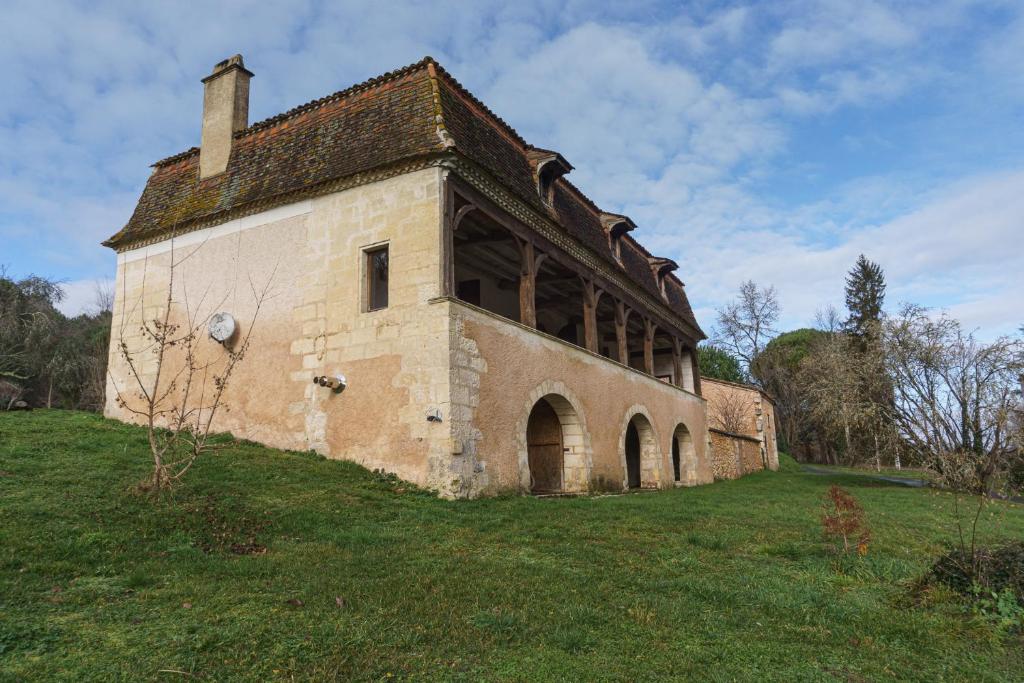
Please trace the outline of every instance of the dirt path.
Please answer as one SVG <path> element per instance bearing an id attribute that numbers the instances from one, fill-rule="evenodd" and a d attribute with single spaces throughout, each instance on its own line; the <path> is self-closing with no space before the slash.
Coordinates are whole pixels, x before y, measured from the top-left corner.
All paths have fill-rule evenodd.
<path id="1" fill-rule="evenodd" d="M 878 474 L 841 471 L 821 466 L 801 464 L 802 471 L 812 474 L 821 475 L 861 477 L 866 479 L 885 482 L 915 488 L 923 488 L 931 485 L 927 480 L 915 478 L 907 478 L 888 476 Z M 992 499 L 1007 500 L 1014 503 L 1024 504 L 1024 496 L 1006 497 L 991 494 Z"/>

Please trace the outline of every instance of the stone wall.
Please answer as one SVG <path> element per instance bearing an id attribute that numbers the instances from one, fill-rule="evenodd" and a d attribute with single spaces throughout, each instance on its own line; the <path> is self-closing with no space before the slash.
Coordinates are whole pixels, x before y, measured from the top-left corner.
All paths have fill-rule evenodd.
<path id="1" fill-rule="evenodd" d="M 186 313 L 200 320 L 217 310 L 231 313 L 244 330 L 255 318 L 255 302 L 251 287 L 270 285 L 269 295 L 255 320 L 251 348 L 234 376 L 214 428 L 276 447 L 301 450 L 312 449 L 329 456 L 353 460 L 371 468 L 383 468 L 409 480 L 453 495 L 452 447 L 445 410 L 449 403 L 448 311 L 426 304 L 439 294 L 440 171 L 427 169 L 285 206 L 119 254 L 106 414 L 124 420 L 134 417 L 116 401 L 117 392 L 137 404 L 130 374 L 115 348 L 122 337 L 133 350 L 141 350 L 140 320 L 157 318 L 165 306 L 171 258 L 179 264 L 174 270 L 173 319 L 184 323 Z M 365 248 L 388 243 L 390 252 L 389 306 L 381 311 L 365 311 Z M 341 395 L 312 384 L 313 376 L 344 374 L 349 384 Z M 200 349 L 216 370 L 225 353 L 213 340 L 203 339 Z M 154 359 L 142 352 L 146 382 L 154 379 Z M 167 362 L 165 378 L 184 361 L 173 355 Z M 441 422 L 425 419 L 441 410 Z"/>
<path id="2" fill-rule="evenodd" d="M 764 469 L 764 464 L 762 457 L 761 443 L 756 439 L 727 433 L 719 430 L 711 429 L 709 433 L 709 440 L 711 452 L 711 466 L 715 480 L 728 479 L 734 479 Z"/>
<path id="3" fill-rule="evenodd" d="M 726 433 L 750 437 L 760 443 L 761 462 L 767 462 L 770 469 L 778 469 L 778 457 L 774 405 L 769 397 L 757 387 L 709 378 L 702 378 L 702 395 L 708 400 L 708 427 Z"/>

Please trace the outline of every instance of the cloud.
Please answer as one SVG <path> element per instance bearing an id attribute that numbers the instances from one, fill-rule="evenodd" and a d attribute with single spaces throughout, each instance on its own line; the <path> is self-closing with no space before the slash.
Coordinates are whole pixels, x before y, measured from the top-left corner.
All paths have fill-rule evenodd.
<path id="1" fill-rule="evenodd" d="M 93 315 L 101 310 L 100 300 L 112 293 L 113 281 L 108 278 L 78 280 L 63 282 L 60 285 L 64 295 L 63 299 L 58 303 L 57 307 L 65 316 L 72 317 L 83 314 Z"/>
<path id="2" fill-rule="evenodd" d="M 918 208 L 879 224 L 855 223 L 842 228 L 837 242 L 829 247 L 802 239 L 810 231 L 798 229 L 785 236 L 776 228 L 729 231 L 720 235 L 704 234 L 696 251 L 677 241 L 678 259 L 693 273 L 689 289 L 709 322 L 714 319 L 713 308 L 704 301 L 726 301 L 745 278 L 777 286 L 784 309 L 784 327 L 795 327 L 809 323 L 817 309 L 828 304 L 843 308 L 843 276 L 861 252 L 882 265 L 889 285 L 887 300 L 890 307 L 906 300 L 952 311 L 971 327 L 981 327 L 987 335 L 1012 332 L 1024 321 L 1024 252 L 1016 247 L 1024 220 L 1024 170 L 974 177 L 929 191 Z M 814 223 L 823 207 L 807 207 L 801 219 Z M 865 186 L 850 189 L 852 195 L 863 201 L 868 195 Z M 705 273 L 714 273 L 714 277 L 701 277 Z M 830 204 L 831 210 L 842 201 Z"/>
<path id="3" fill-rule="evenodd" d="M 792 11 L 783 19 L 783 28 L 771 40 L 767 60 L 775 71 L 794 67 L 820 69 L 822 65 L 845 62 L 855 58 L 860 60 L 866 52 L 887 51 L 908 46 L 918 38 L 918 30 L 895 10 L 875 2 L 848 3 L 842 0 L 823 0 L 819 2 L 791 4 Z"/>
<path id="4" fill-rule="evenodd" d="M 700 186 L 728 175 L 737 165 L 778 149 L 783 137 L 779 127 L 769 120 L 767 108 L 761 101 L 739 95 L 721 83 L 705 82 L 698 74 L 673 60 L 653 54 L 641 32 L 586 23 L 541 45 L 526 59 L 505 69 L 488 88 L 485 99 L 538 145 L 558 148 L 577 168 L 572 178 L 588 192 L 614 206 L 672 201 Z"/>
<path id="5" fill-rule="evenodd" d="M 903 296 L 953 310 L 988 327 L 1020 315 L 1019 261 L 1011 233 L 1024 215 L 1013 187 L 1023 181 L 1024 141 L 1018 122 L 1023 90 L 1018 61 L 1024 41 L 1024 13 L 1018 3 L 959 0 L 901 3 L 794 0 L 680 6 L 670 2 L 604 3 L 483 2 L 422 5 L 416 2 L 373 3 L 368 0 L 209 3 L 199 21 L 178 3 L 97 2 L 12 0 L 0 25 L 0 87 L 0 261 L 17 271 L 71 278 L 70 288 L 84 302 L 92 278 L 113 273 L 114 259 L 98 242 L 125 224 L 149 173 L 148 163 L 198 143 L 202 91 L 199 81 L 219 59 L 240 51 L 255 74 L 250 113 L 256 121 L 431 53 L 532 143 L 560 150 L 577 167 L 570 178 L 601 206 L 631 215 L 641 226 L 636 235 L 652 250 L 675 258 L 704 325 L 746 277 L 779 286 L 788 325 L 806 324 L 821 303 L 841 303 L 843 274 L 861 250 L 882 263 L 890 279 L 890 301 Z"/>

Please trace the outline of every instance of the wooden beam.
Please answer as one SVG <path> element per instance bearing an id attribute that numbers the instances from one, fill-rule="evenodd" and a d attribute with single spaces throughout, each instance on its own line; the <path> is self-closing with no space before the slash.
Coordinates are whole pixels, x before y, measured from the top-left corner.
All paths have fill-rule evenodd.
<path id="1" fill-rule="evenodd" d="M 500 236 L 494 236 L 488 235 L 484 237 L 457 239 L 455 245 L 461 247 L 472 247 L 485 246 L 497 244 L 506 244 L 511 243 L 514 238 L 511 232 Z"/>
<path id="2" fill-rule="evenodd" d="M 441 253 L 440 257 L 439 288 L 441 296 L 455 296 L 455 287 L 454 266 L 455 262 L 453 232 L 454 228 L 454 220 L 453 209 L 455 200 L 454 187 L 448 178 L 449 173 L 444 171 L 444 181 L 441 196 L 443 204 L 441 215 L 439 236 Z"/>
<path id="3" fill-rule="evenodd" d="M 520 252 L 519 300 L 520 306 L 520 323 L 536 329 L 535 279 L 539 262 L 534 245 L 531 241 L 517 238 L 516 242 Z"/>
<path id="4" fill-rule="evenodd" d="M 477 208 L 473 203 L 469 203 L 459 208 L 457 212 L 456 212 L 452 221 L 452 231 L 456 233 L 464 217 L 471 212 L 477 210 Z"/>
<path id="5" fill-rule="evenodd" d="M 625 365 L 629 365 L 629 357 L 627 327 L 628 319 L 631 309 L 621 300 L 615 299 L 615 325 L 618 361 Z"/>
<path id="6" fill-rule="evenodd" d="M 693 383 L 693 391 L 698 395 L 702 395 L 701 380 L 699 365 L 698 351 L 695 347 L 691 347 L 686 350 L 689 352 L 692 375 Z"/>
<path id="7" fill-rule="evenodd" d="M 600 347 L 598 334 L 596 313 L 600 298 L 604 293 L 603 289 L 597 288 L 593 280 L 589 279 L 582 279 L 583 291 L 583 315 L 585 348 L 595 353 L 599 352 Z"/>
<path id="8" fill-rule="evenodd" d="M 535 284 L 539 290 L 546 285 L 558 285 L 566 283 L 573 283 L 579 280 L 578 275 L 572 275 L 571 278 L 542 278 L 538 274 Z M 503 290 L 512 290 L 519 286 L 518 282 L 514 282 L 510 280 L 503 280 L 498 283 L 498 289 Z"/>
<path id="9" fill-rule="evenodd" d="M 682 359 L 683 347 L 681 341 L 674 337 L 672 338 L 672 352 L 673 374 L 674 385 L 678 387 L 683 387 L 682 374 Z"/>
<path id="10" fill-rule="evenodd" d="M 646 316 L 643 320 L 644 326 L 644 338 L 643 342 L 644 364 L 644 371 L 649 374 L 653 375 L 654 370 L 653 359 L 653 341 L 657 326 L 655 322 Z"/>
<path id="11" fill-rule="evenodd" d="M 491 271 L 499 277 L 503 276 L 507 279 L 513 279 L 518 282 L 517 264 L 496 258 L 489 254 L 475 254 L 470 258 L 465 260 L 464 263 L 471 266 L 482 266 Z"/>
<path id="12" fill-rule="evenodd" d="M 657 302 L 650 292 L 643 291 L 644 296 L 655 300 L 655 306 L 661 308 L 652 308 L 638 303 L 639 299 L 632 290 L 642 291 L 640 284 L 627 277 L 623 284 L 594 272 L 585 266 L 575 257 L 568 254 L 519 220 L 513 217 L 504 209 L 463 179 L 452 173 L 448 181 L 454 184 L 460 197 L 472 203 L 484 216 L 507 229 L 520 240 L 527 240 L 534 244 L 534 248 L 569 270 L 582 276 L 591 279 L 607 293 L 629 303 L 632 309 L 638 311 L 643 310 L 644 314 L 657 322 L 659 328 L 682 338 L 691 344 L 695 343 L 696 330 L 663 302 Z"/>

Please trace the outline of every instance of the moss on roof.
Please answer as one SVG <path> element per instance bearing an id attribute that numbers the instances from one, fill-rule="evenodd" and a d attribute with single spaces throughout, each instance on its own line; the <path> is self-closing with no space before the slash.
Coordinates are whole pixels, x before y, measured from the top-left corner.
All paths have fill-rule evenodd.
<path id="1" fill-rule="evenodd" d="M 157 236 L 194 229 L 236 209 L 274 205 L 300 192 L 343 179 L 456 151 L 486 170 L 523 201 L 548 215 L 552 215 L 540 199 L 529 154 L 534 148 L 428 56 L 416 63 L 305 104 L 237 132 L 226 172 L 200 181 L 199 176 L 199 150 L 195 147 L 157 162 L 131 218 L 124 228 L 103 243 L 117 249 Z M 611 263 L 617 263 L 609 247 L 600 218 L 601 209 L 564 178 L 556 181 L 552 216 L 566 232 Z M 623 267 L 632 280 L 653 296 L 662 296 L 647 262 L 648 252 L 629 236 L 623 239 Z M 702 336 L 680 281 L 671 275 L 666 292 L 669 306 Z"/>

